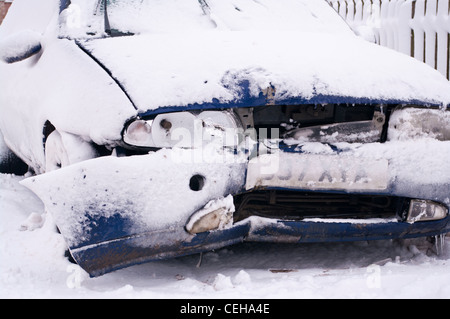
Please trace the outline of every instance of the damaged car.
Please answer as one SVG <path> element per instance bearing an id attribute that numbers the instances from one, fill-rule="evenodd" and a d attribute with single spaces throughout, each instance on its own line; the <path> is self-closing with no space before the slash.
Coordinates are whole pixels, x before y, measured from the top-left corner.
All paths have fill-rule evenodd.
<path id="1" fill-rule="evenodd" d="M 310 0 L 39 0 L 15 0 L 0 30 L 0 130 L 9 149 L 26 164 L 30 173 L 22 183 L 38 195 L 64 238 L 75 262 L 93 277 L 139 263 L 203 252 L 242 242 L 298 243 L 436 237 L 439 244 L 450 229 L 450 112 L 450 83 L 443 75 L 420 61 L 358 38 L 326 1 Z"/>

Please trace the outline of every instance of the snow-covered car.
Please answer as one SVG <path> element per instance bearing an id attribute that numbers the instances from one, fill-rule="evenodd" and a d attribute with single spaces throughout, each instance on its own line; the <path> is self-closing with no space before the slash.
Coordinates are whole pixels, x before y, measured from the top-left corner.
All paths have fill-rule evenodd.
<path id="1" fill-rule="evenodd" d="M 93 277 L 138 263 L 207 251 L 246 241 L 301 243 L 312 242 L 387 239 L 435 236 L 439 238 L 449 231 L 450 181 L 450 83 L 438 72 L 417 60 L 358 38 L 326 1 L 312 0 L 38 0 L 15 0 L 0 30 L 0 127 L 7 147 L 25 162 L 33 174 L 22 182 L 41 198 L 67 244 L 73 259 Z"/>

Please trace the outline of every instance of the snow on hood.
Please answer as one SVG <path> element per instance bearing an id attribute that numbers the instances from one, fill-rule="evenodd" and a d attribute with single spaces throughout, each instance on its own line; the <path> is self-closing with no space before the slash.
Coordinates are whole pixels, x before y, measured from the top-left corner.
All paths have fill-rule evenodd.
<path id="1" fill-rule="evenodd" d="M 154 34 L 84 41 L 81 45 L 103 64 L 123 86 L 139 110 L 143 112 L 160 108 L 215 104 L 242 105 L 253 99 L 257 99 L 264 90 L 271 86 L 275 87 L 276 93 L 275 99 L 279 102 L 294 101 L 298 103 L 319 102 L 335 102 L 329 99 L 340 98 L 340 101 L 381 102 L 432 104 L 450 104 L 450 83 L 438 72 L 426 65 L 407 56 L 365 41 L 355 36 L 308 32 L 242 31 L 215 31 L 198 33 Z"/>

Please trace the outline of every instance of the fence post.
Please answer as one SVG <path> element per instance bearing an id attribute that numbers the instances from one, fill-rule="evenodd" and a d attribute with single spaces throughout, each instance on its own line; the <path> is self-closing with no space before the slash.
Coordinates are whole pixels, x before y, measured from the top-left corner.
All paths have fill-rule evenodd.
<path id="1" fill-rule="evenodd" d="M 425 0 L 416 0 L 415 3 L 412 20 L 410 25 L 413 31 L 414 42 L 413 40 L 414 50 L 413 57 L 425 63 L 425 34 L 424 30 L 422 26 L 422 22 L 424 18 L 425 12 Z"/>
<path id="2" fill-rule="evenodd" d="M 363 22 L 363 14 L 364 4 L 363 0 L 354 0 L 354 8 L 355 12 L 354 17 L 354 21 L 358 26 L 362 24 Z"/>
<path id="3" fill-rule="evenodd" d="M 373 0 L 372 4 L 371 17 L 371 21 L 372 27 L 374 31 L 375 37 L 375 43 L 380 43 L 380 36 L 381 30 L 380 32 L 381 27 L 380 23 L 381 19 L 381 0 Z"/>
<path id="4" fill-rule="evenodd" d="M 434 68 L 436 67 L 436 61 L 435 57 L 436 47 L 436 39 L 437 35 L 432 22 L 435 20 L 437 7 L 436 4 L 436 0 L 427 0 L 425 10 L 425 16 L 423 20 L 423 26 L 425 33 L 425 63 L 426 63 Z"/>
<path id="5" fill-rule="evenodd" d="M 339 13 L 343 19 L 347 20 L 347 2 L 345 1 L 338 1 L 339 5 Z"/>
<path id="6" fill-rule="evenodd" d="M 405 53 L 403 54 L 411 55 L 411 29 L 409 23 L 411 19 L 412 11 L 413 6 L 411 1 L 403 1 L 398 3 L 397 9 L 398 7 L 397 20 L 396 18 L 397 25 L 396 29 L 397 33 L 397 42 L 396 40 L 397 45 L 396 49 L 400 52 Z"/>

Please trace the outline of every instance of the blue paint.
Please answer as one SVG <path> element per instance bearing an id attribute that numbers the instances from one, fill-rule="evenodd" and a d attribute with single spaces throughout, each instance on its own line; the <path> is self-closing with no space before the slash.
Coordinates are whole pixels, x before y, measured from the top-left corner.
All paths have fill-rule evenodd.
<path id="1" fill-rule="evenodd" d="M 70 247 L 71 253 L 80 266 L 92 276 L 98 276 L 114 270 L 145 262 L 204 252 L 246 241 L 305 243 L 312 242 L 331 242 L 401 238 L 409 238 L 438 235 L 450 231 L 450 217 L 438 221 L 410 223 L 402 222 L 387 222 L 366 224 L 321 222 L 289 221 L 277 221 L 252 227 L 257 217 L 244 220 L 225 230 L 205 232 L 194 235 L 188 234 L 182 225 L 185 221 L 180 220 L 178 224 L 162 229 L 141 229 L 138 221 L 134 221 L 121 216 L 130 216 L 129 211 L 131 206 L 117 207 L 115 211 L 102 211 L 102 207 L 93 205 L 89 209 L 92 213 L 86 211 L 84 216 L 88 219 L 85 230 L 86 238 L 81 238 L 76 247 Z M 141 113 L 140 117 L 151 117 L 161 113 L 208 109 L 223 109 L 264 106 L 269 102 L 267 98 L 262 92 L 257 96 L 251 96 L 249 80 L 239 82 L 238 97 L 235 101 L 225 102 L 214 99 L 208 103 L 161 107 Z M 413 104 L 425 106 L 439 106 L 438 102 L 434 104 L 423 101 L 407 101 L 360 98 L 317 94 L 311 98 L 295 97 L 278 100 L 277 105 L 294 105 L 332 103 L 341 104 Z M 280 142 L 280 149 L 285 152 L 302 153 L 302 147 L 298 145 L 287 145 Z M 395 185 L 389 185 L 388 189 L 380 193 L 409 197 L 421 191 L 413 190 L 413 194 L 398 194 Z M 449 194 L 437 189 L 431 192 L 440 198 Z M 230 189 L 229 194 L 237 194 L 235 190 L 245 185 L 233 185 L 234 192 Z M 344 151 L 331 145 L 333 151 L 339 153 Z M 330 190 L 322 192 L 346 192 L 344 191 Z M 128 213 L 122 215 L 121 210 Z"/>
<path id="2" fill-rule="evenodd" d="M 78 248 L 84 246 L 94 245 L 103 242 L 111 241 L 120 238 L 132 235 L 129 231 L 133 228 L 134 222 L 124 217 L 118 212 L 108 218 L 104 211 L 93 209 L 93 215 L 86 214 L 86 220 L 87 218 L 84 240 L 80 244 L 72 248 Z"/>
<path id="3" fill-rule="evenodd" d="M 41 44 L 39 43 L 31 47 L 27 50 L 23 52 L 22 51 L 19 55 L 11 56 L 7 56 L 3 57 L 4 61 L 9 64 L 10 64 L 22 61 L 40 52 L 42 48 Z"/>
<path id="4" fill-rule="evenodd" d="M 60 13 L 67 8 L 69 8 L 67 7 L 71 4 L 71 0 L 60 0 L 60 6 L 59 11 Z"/>
<path id="5" fill-rule="evenodd" d="M 71 250 L 71 254 L 80 266 L 89 273 L 91 277 L 99 276 L 109 272 L 130 266 L 147 262 L 199 253 L 216 249 L 244 241 L 244 236 L 250 231 L 250 224 L 242 224 L 226 230 L 214 232 L 207 232 L 201 233 L 195 236 L 189 235 L 181 227 L 174 230 L 163 230 L 132 235 L 124 237 L 118 237 L 117 239 L 103 242 L 93 245 Z"/>
<path id="6" fill-rule="evenodd" d="M 412 224 L 401 222 L 364 223 L 364 220 L 360 223 L 341 222 L 337 223 L 331 222 L 280 221 L 275 224 L 269 224 L 265 227 L 255 231 L 248 241 L 277 242 L 277 238 L 292 238 L 299 243 L 328 242 L 336 242 L 368 240 L 376 240 L 402 238 L 410 238 L 430 236 L 448 232 L 450 229 L 449 221 L 450 217 L 439 221 L 419 222 Z"/>
<path id="7" fill-rule="evenodd" d="M 71 253 L 80 266 L 88 272 L 92 277 L 99 276 L 112 271 L 133 265 L 163 259 L 183 256 L 212 250 L 243 242 L 311 243 L 316 242 L 337 242 L 402 238 L 410 238 L 439 235 L 450 231 L 450 217 L 438 221 L 420 222 L 412 224 L 404 222 L 392 222 L 364 224 L 323 222 L 279 221 L 275 223 L 268 223 L 263 226 L 259 225 L 252 231 L 252 220 L 245 220 L 236 224 L 232 227 L 224 230 L 200 233 L 194 236 L 187 234 L 182 227 L 172 230 L 164 230 L 124 236 L 118 234 L 117 238 L 92 245 L 71 249 Z M 113 217 L 112 223 L 119 221 Z"/>
<path id="8" fill-rule="evenodd" d="M 288 153 L 293 153 L 302 154 L 306 153 L 303 150 L 303 145 L 301 144 L 287 144 L 283 141 L 278 142 L 278 149 L 282 151 Z M 329 146 L 331 150 L 337 154 L 344 152 L 342 149 L 332 144 L 326 143 L 321 143 Z"/>
<path id="9" fill-rule="evenodd" d="M 239 97 L 232 101 L 221 101 L 215 98 L 211 102 L 199 103 L 195 103 L 186 105 L 174 106 L 162 106 L 152 110 L 140 112 L 139 116 L 143 118 L 152 116 L 163 113 L 199 110 L 226 109 L 251 107 L 266 106 L 268 102 L 267 97 L 261 92 L 257 97 L 250 95 L 249 84 L 247 80 L 240 83 Z M 348 96 L 331 95 L 317 94 L 310 98 L 306 98 L 301 96 L 285 98 L 276 100 L 276 105 L 317 105 L 322 104 L 373 105 L 377 104 L 386 105 L 411 105 L 431 107 L 441 107 L 443 103 L 436 101 L 410 100 L 388 99 L 379 99 L 363 98 Z M 446 107 L 450 108 L 450 104 Z"/>

